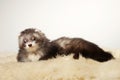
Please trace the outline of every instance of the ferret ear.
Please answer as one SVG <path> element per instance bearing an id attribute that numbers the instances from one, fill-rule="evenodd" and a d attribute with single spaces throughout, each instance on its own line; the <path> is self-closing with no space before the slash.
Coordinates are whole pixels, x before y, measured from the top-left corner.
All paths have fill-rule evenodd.
<path id="1" fill-rule="evenodd" d="M 35 29 L 35 32 L 42 32 L 38 29 Z"/>
<path id="2" fill-rule="evenodd" d="M 38 35 L 40 37 L 37 37 L 46 42 L 50 40 L 48 39 L 47 38 L 44 33 L 39 30 L 40 29 L 35 29 L 35 31 Z M 36 36 L 37 36 L 37 35 L 36 34 Z"/>
<path id="3" fill-rule="evenodd" d="M 41 37 L 46 38 L 44 33 L 39 30 L 40 29 L 35 29 L 35 32 L 39 34 L 40 36 Z"/>

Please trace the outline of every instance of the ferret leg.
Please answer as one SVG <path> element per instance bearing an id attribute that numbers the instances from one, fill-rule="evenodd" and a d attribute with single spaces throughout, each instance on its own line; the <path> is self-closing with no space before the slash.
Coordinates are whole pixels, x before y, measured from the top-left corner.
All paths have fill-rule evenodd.
<path id="1" fill-rule="evenodd" d="M 79 53 L 74 53 L 73 58 L 75 59 L 79 59 Z"/>

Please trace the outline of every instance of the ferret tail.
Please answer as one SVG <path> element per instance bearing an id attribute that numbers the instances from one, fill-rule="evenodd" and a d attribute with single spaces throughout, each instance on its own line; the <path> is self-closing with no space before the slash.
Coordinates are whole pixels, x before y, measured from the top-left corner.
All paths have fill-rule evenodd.
<path id="1" fill-rule="evenodd" d="M 113 59 L 114 59 L 113 55 L 109 52 L 103 52 L 102 54 L 101 52 L 100 58 L 99 56 L 98 61 L 103 62 Z"/>
<path id="2" fill-rule="evenodd" d="M 115 58 L 113 56 L 110 52 L 106 52 L 104 51 L 102 52 L 90 53 L 83 53 L 82 56 L 86 58 L 90 58 L 97 61 L 102 62 L 108 61 Z"/>

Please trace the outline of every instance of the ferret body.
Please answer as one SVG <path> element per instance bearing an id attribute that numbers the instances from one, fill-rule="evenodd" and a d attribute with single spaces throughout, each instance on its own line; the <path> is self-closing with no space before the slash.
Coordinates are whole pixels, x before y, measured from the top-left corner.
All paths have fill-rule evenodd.
<path id="1" fill-rule="evenodd" d="M 26 30 L 22 31 L 19 37 L 19 49 L 17 57 L 17 61 L 20 62 L 26 62 L 42 60 L 46 60 L 54 57 L 54 58 L 58 55 L 68 55 L 72 53 L 74 54 L 73 58 L 76 59 L 80 58 L 79 57 L 79 55 L 82 55 L 83 57 L 92 59 L 100 62 L 104 62 L 115 58 L 111 55 L 111 53 L 105 51 L 95 44 L 93 43 L 80 38 L 74 38 L 62 37 L 55 40 L 51 41 L 39 30 L 31 28 L 28 29 L 24 29 Z"/>
<path id="2" fill-rule="evenodd" d="M 110 60 L 114 58 L 111 53 L 105 51 L 95 44 L 91 42 L 85 40 L 81 38 L 74 38 L 63 37 L 59 38 L 53 41 L 53 42 L 57 44 L 64 49 L 63 50 L 62 52 L 65 52 L 62 54 L 68 55 L 72 53 L 74 54 L 73 58 L 76 59 L 77 59 L 79 58 L 79 54 L 86 58 L 90 58 L 97 61 L 102 62 Z"/>

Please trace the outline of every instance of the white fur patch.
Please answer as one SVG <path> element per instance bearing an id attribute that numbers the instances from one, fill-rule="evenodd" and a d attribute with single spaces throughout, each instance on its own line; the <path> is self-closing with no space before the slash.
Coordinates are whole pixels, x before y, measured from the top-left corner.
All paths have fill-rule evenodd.
<path id="1" fill-rule="evenodd" d="M 39 39 L 40 37 L 38 34 L 34 33 L 33 35 L 37 38 Z"/>
<path id="2" fill-rule="evenodd" d="M 57 42 L 61 47 L 65 48 L 66 45 L 70 43 L 71 40 L 60 40 Z"/>
<path id="3" fill-rule="evenodd" d="M 38 61 L 40 57 L 40 55 L 38 54 L 29 54 L 28 59 L 31 61 Z"/>
<path id="4" fill-rule="evenodd" d="M 42 50 L 37 51 L 38 55 L 39 53 L 40 58 L 45 55 L 42 51 Z"/>
<path id="5" fill-rule="evenodd" d="M 38 45 L 34 42 L 36 41 L 34 41 L 26 43 L 26 50 L 29 52 L 33 52 L 37 50 L 38 49 Z M 32 44 L 32 47 L 29 47 L 29 44 Z"/>
<path id="6" fill-rule="evenodd" d="M 28 56 L 28 59 L 31 61 L 37 61 L 43 56 L 44 56 L 43 52 L 39 50 L 40 51 L 35 52 L 38 54 L 32 53 L 31 52 Z"/>
<path id="7" fill-rule="evenodd" d="M 35 29 L 35 32 L 42 32 L 38 29 Z"/>
<path id="8" fill-rule="evenodd" d="M 19 39 L 19 46 L 22 46 L 23 41 L 24 37 L 22 36 L 20 36 Z"/>

